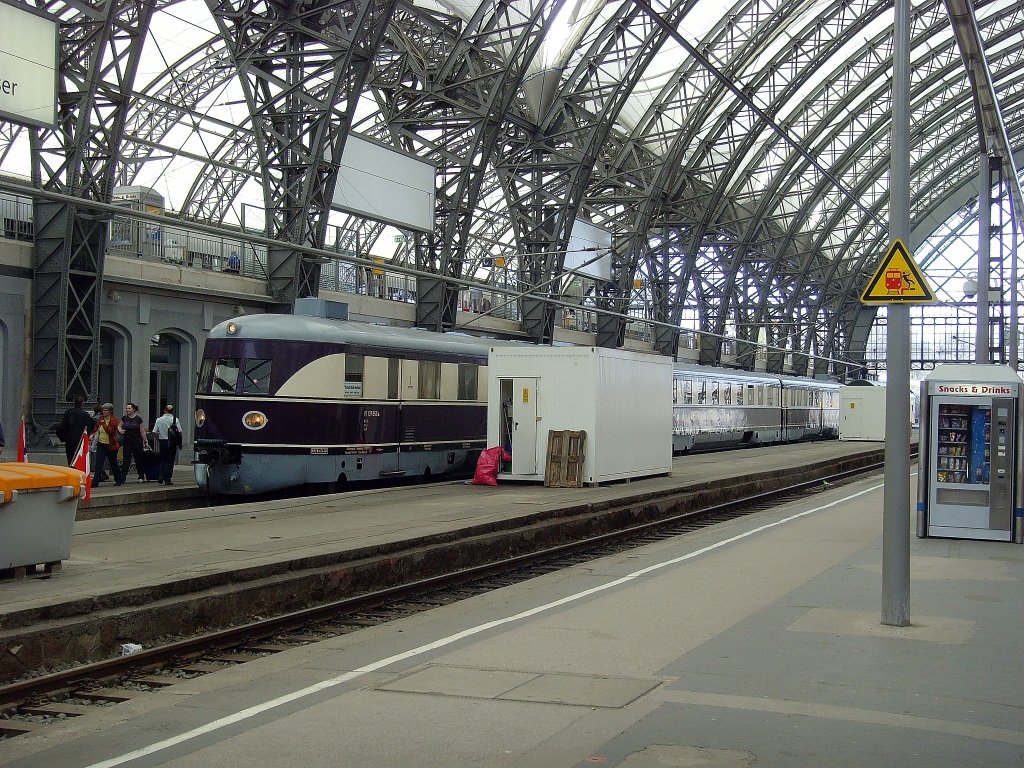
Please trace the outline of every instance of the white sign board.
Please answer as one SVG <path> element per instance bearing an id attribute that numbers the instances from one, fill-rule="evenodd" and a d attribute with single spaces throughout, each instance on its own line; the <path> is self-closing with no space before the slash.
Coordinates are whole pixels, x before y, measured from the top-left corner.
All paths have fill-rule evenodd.
<path id="1" fill-rule="evenodd" d="M 350 133 L 346 140 L 332 203 L 333 208 L 409 229 L 428 232 L 434 229 L 435 185 L 436 170 L 433 165 L 417 158 Z"/>
<path id="2" fill-rule="evenodd" d="M 612 237 L 611 233 L 578 218 L 574 223 L 570 237 L 569 247 L 564 260 L 564 269 L 577 271 L 602 281 L 610 281 L 611 271 L 611 257 Z"/>
<path id="3" fill-rule="evenodd" d="M 968 382 L 959 383 L 955 382 L 944 382 L 930 381 L 929 386 L 929 393 L 935 395 L 982 396 L 986 397 L 997 396 L 1015 396 L 1015 387 L 1009 384 L 1001 384 L 997 383 L 983 384 Z"/>
<path id="4" fill-rule="evenodd" d="M 32 10 L 0 2 L 0 27 L 3 31 L 0 41 L 0 118 L 33 126 L 52 127 L 56 126 L 58 33 L 56 22 L 50 18 Z"/>

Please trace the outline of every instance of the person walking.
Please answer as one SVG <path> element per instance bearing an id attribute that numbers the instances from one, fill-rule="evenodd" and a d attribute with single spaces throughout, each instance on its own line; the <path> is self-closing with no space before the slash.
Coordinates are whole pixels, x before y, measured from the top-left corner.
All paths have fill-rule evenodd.
<path id="1" fill-rule="evenodd" d="M 142 418 L 139 414 L 137 406 L 133 403 L 127 403 L 118 431 L 122 438 L 121 443 L 123 456 L 120 467 L 121 479 L 126 479 L 133 460 L 138 474 L 138 483 L 147 482 L 145 471 L 144 451 L 148 446 Z"/>
<path id="2" fill-rule="evenodd" d="M 154 430 L 157 434 L 160 454 L 160 470 L 158 484 L 171 485 L 173 469 L 177 451 L 181 446 L 181 430 L 180 423 L 174 415 L 174 405 L 167 404 L 164 408 L 165 412 L 154 422 Z"/>
<path id="3" fill-rule="evenodd" d="M 77 394 L 73 400 L 73 405 L 66 410 L 61 421 L 59 437 L 64 442 L 68 466 L 71 466 L 84 433 L 91 430 L 93 417 L 84 407 L 84 398 Z"/>
<path id="4" fill-rule="evenodd" d="M 119 446 L 118 438 L 120 422 L 113 413 L 113 404 L 108 402 L 101 406 L 100 416 L 95 427 L 97 438 L 95 457 L 95 462 L 92 487 L 97 487 L 104 478 L 104 467 L 109 463 L 115 486 L 123 486 L 124 480 L 117 462 L 117 453 Z"/>
<path id="5" fill-rule="evenodd" d="M 89 453 L 90 451 L 90 466 L 94 468 L 96 461 L 96 444 L 98 439 L 97 428 L 101 415 L 101 403 L 97 402 L 93 408 L 91 416 L 91 423 L 89 428 L 90 440 Z M 94 473 L 94 480 L 104 481 L 110 478 L 105 472 Z"/>

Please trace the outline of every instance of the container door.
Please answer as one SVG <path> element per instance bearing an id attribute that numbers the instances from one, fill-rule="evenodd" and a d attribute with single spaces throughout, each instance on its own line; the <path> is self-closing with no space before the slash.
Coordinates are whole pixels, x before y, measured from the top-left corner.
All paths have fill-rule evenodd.
<path id="1" fill-rule="evenodd" d="M 537 378 L 514 378 L 513 382 L 512 399 L 512 474 L 518 476 L 537 475 Z"/>
<path id="2" fill-rule="evenodd" d="M 843 400 L 843 404 L 841 413 L 840 438 L 846 440 L 858 440 L 863 438 L 862 417 L 865 411 L 863 398 L 846 395 Z"/>

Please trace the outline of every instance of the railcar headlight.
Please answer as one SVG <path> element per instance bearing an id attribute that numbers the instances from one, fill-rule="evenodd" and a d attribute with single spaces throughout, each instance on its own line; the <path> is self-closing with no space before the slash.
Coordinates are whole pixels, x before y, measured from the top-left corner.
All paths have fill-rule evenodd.
<path id="1" fill-rule="evenodd" d="M 257 411 L 249 411 L 242 418 L 242 422 L 245 427 L 251 430 L 259 430 L 266 426 L 268 419 L 264 413 Z"/>
<path id="2" fill-rule="evenodd" d="M 236 322 L 230 321 L 227 326 L 227 332 L 230 336 L 236 334 L 238 330 L 238 326 Z"/>
<path id="3" fill-rule="evenodd" d="M 195 423 L 197 427 L 202 427 L 205 423 L 206 418 L 205 413 L 203 409 L 197 409 L 195 413 Z"/>

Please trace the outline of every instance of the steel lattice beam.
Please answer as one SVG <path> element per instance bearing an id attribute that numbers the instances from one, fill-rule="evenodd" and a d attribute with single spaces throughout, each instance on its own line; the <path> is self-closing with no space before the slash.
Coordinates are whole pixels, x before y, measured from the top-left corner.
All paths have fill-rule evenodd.
<path id="1" fill-rule="evenodd" d="M 32 136 L 33 181 L 43 188 L 90 200 L 109 202 L 134 78 L 153 5 L 137 0 L 53 5 L 45 9 L 63 20 L 59 27 L 60 93 L 57 130 L 34 130 Z M 78 206 L 37 201 L 35 208 L 35 246 L 33 276 L 32 420 L 47 427 L 74 395 L 97 396 L 103 265 L 107 234 L 107 222 L 82 212 Z"/>
<path id="2" fill-rule="evenodd" d="M 281 308 L 290 308 L 297 297 L 317 295 L 319 288 L 319 264 L 302 258 L 300 251 L 287 247 L 291 244 L 320 248 L 323 244 L 338 168 L 354 112 L 354 104 L 362 90 L 372 61 L 398 0 L 327 0 L 302 5 L 258 0 L 207 2 L 237 69 L 248 104 L 260 160 L 269 234 L 283 244 L 268 251 L 268 279 L 271 294 Z"/>

